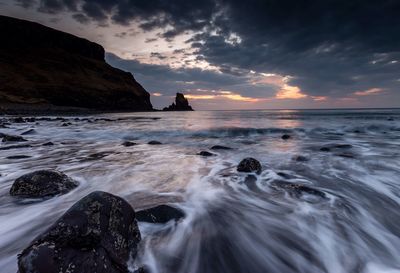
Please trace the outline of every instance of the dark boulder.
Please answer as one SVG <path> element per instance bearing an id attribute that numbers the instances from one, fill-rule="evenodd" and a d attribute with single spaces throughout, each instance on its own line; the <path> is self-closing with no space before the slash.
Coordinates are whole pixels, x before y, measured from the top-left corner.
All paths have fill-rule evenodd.
<path id="1" fill-rule="evenodd" d="M 262 169 L 262 167 L 259 161 L 253 158 L 251 158 L 249 157 L 242 160 L 237 167 L 237 171 L 240 172 L 252 172 L 261 173 Z"/>
<path id="2" fill-rule="evenodd" d="M 83 198 L 76 203 L 47 230 L 34 240 L 18 257 L 18 267 L 20 273 L 75 272 L 120 273 L 128 273 L 127 262 L 136 256 L 138 244 L 141 238 L 135 217 L 135 213 L 131 206 L 123 199 L 105 192 L 96 191 Z"/>
<path id="3" fill-rule="evenodd" d="M 155 207 L 143 210 L 136 212 L 136 217 L 137 221 L 141 222 L 160 223 L 165 223 L 170 221 L 173 220 L 177 221 L 185 216 L 184 212 L 181 210 L 171 206 L 167 205 L 160 205 Z"/>
<path id="4" fill-rule="evenodd" d="M 332 150 L 328 147 L 322 147 L 321 146 L 320 151 L 326 152 L 330 152 Z"/>
<path id="5" fill-rule="evenodd" d="M 43 144 L 41 145 L 43 146 L 52 146 L 55 144 L 52 142 L 47 142 Z"/>
<path id="6" fill-rule="evenodd" d="M 283 136 L 281 137 L 283 140 L 287 140 L 291 138 L 291 136 L 287 134 L 283 134 L 285 135 L 281 135 Z"/>
<path id="7" fill-rule="evenodd" d="M 306 162 L 310 160 L 308 158 L 304 156 L 298 155 L 299 156 L 294 156 L 293 159 L 294 160 L 298 162 Z"/>
<path id="8" fill-rule="evenodd" d="M 198 155 L 206 157 L 213 156 L 214 156 L 216 155 L 207 151 L 200 151 L 202 152 L 198 153 Z"/>
<path id="9" fill-rule="evenodd" d="M 126 141 L 121 144 L 126 147 L 130 147 L 136 145 L 137 143 L 130 141 Z"/>
<path id="10" fill-rule="evenodd" d="M 5 157 L 8 159 L 22 159 L 29 158 L 32 156 L 26 155 L 13 155 L 15 156 L 11 156 Z"/>
<path id="11" fill-rule="evenodd" d="M 3 142 L 19 142 L 28 141 L 25 139 L 21 136 L 7 135 L 3 135 L 2 143 Z"/>
<path id="12" fill-rule="evenodd" d="M 78 182 L 75 181 L 66 175 L 64 173 L 52 170 L 40 170 L 30 173 L 26 174 L 16 179 L 13 184 L 10 190 L 10 195 L 19 197 L 28 198 L 34 198 L 47 197 L 66 193 L 78 186 Z"/>
<path id="13" fill-rule="evenodd" d="M 158 141 L 156 141 L 152 140 L 154 141 L 149 141 L 148 144 L 151 145 L 161 145 L 162 143 Z"/>
<path id="14" fill-rule="evenodd" d="M 231 150 L 232 148 L 225 146 L 219 145 L 215 145 L 210 148 L 213 150 Z"/>
<path id="15" fill-rule="evenodd" d="M 169 106 L 164 108 L 163 111 L 193 111 L 192 107 L 190 106 L 188 101 L 184 96 L 184 95 L 180 93 L 176 93 L 175 103 L 173 103 Z"/>

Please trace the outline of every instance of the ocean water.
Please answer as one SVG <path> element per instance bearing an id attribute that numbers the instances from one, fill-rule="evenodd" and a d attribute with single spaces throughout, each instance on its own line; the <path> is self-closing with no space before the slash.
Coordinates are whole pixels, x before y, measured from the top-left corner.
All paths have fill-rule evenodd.
<path id="1" fill-rule="evenodd" d="M 186 217 L 177 223 L 157 224 L 139 223 L 143 239 L 137 259 L 128 263 L 131 270 L 143 264 L 152 272 L 209 273 L 213 272 L 258 273 L 322 272 L 331 273 L 392 273 L 400 271 L 400 109 L 372 109 L 368 110 L 309 110 L 160 112 L 68 117 L 63 120 L 44 120 L 28 123 L 10 123 L 7 128 L 0 128 L 1 133 L 20 134 L 30 129 L 35 130 L 24 136 L 32 147 L 0 150 L 0 272 L 17 272 L 16 255 L 78 200 L 94 190 L 107 191 L 125 198 L 136 210 L 168 202 L 184 210 Z M 58 169 L 80 182 L 80 186 L 67 194 L 42 201 L 16 199 L 9 196 L 9 190 L 14 180 L 25 173 L 42 169 Z M 263 171 L 258 176 L 236 172 L 236 166 L 244 157 L 254 157 L 262 163 Z M 203 157 L 196 154 L 204 150 L 213 152 L 217 156 Z M 231 150 L 209 150 L 214 145 L 230 146 Z M 138 144 L 127 148 L 120 144 L 128 139 Z M 147 145 L 150 140 L 161 141 L 163 145 Z M 25 154 L 31 157 L 16 159 L 7 157 Z M 287 133 L 292 137 L 286 141 L 280 137 Z M 41 146 L 48 141 L 54 142 L 54 146 Z M 0 149 L 15 144 L 1 143 Z M 61 126 L 65 122 L 70 122 L 71 126 Z M 296 160 L 302 155 L 306 160 Z M 5 121 L 12 117 L 1 117 Z"/>

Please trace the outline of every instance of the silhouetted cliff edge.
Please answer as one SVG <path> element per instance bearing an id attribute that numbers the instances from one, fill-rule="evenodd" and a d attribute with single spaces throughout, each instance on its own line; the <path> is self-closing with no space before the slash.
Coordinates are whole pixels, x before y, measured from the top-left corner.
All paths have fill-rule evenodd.
<path id="1" fill-rule="evenodd" d="M 104 49 L 100 45 L 64 32 L 58 31 L 39 24 L 0 15 L 0 31 L 2 38 L 0 45 L 0 108 L 4 111 L 10 110 L 23 111 L 50 110 L 76 108 L 81 108 L 104 111 L 144 111 L 153 110 L 150 100 L 150 95 L 134 78 L 132 74 L 113 67 L 106 63 L 104 59 Z"/>

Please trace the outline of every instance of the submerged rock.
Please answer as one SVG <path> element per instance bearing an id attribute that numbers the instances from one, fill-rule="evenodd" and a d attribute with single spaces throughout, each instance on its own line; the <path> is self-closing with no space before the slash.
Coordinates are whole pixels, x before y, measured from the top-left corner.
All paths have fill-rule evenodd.
<path id="1" fill-rule="evenodd" d="M 2 142 L 19 142 L 28 141 L 22 137 L 23 136 L 7 135 L 3 135 L 2 138 L 3 136 Z"/>
<path id="2" fill-rule="evenodd" d="M 10 195 L 15 196 L 27 198 L 36 198 L 52 196 L 60 194 L 65 194 L 79 185 L 78 183 L 66 175 L 64 173 L 52 170 L 40 170 L 30 173 L 26 174 L 16 179 L 13 184 L 10 190 Z"/>
<path id="3" fill-rule="evenodd" d="M 306 194 L 313 195 L 322 198 L 326 198 L 326 194 L 323 192 L 314 188 L 305 185 L 294 183 L 287 182 L 283 181 L 275 181 L 271 183 L 271 187 L 283 189 L 289 193 L 297 197 L 301 197 L 301 195 Z"/>
<path id="4" fill-rule="evenodd" d="M 185 216 L 184 212 L 181 210 L 171 206 L 167 205 L 160 205 L 155 207 L 143 210 L 136 212 L 136 219 L 141 222 L 160 223 L 165 223 L 170 221 L 173 220 L 177 221 Z"/>
<path id="5" fill-rule="evenodd" d="M 55 144 L 52 142 L 47 142 L 43 144 L 41 145 L 43 146 L 52 146 Z"/>
<path id="6" fill-rule="evenodd" d="M 32 156 L 26 155 L 13 155 L 15 156 L 11 156 L 5 157 L 8 159 L 22 159 L 29 158 Z"/>
<path id="7" fill-rule="evenodd" d="M 121 144 L 126 147 L 130 147 L 136 145 L 137 143 L 130 141 L 126 141 Z"/>
<path id="8" fill-rule="evenodd" d="M 205 157 L 214 156 L 216 155 L 207 151 L 200 151 L 202 152 L 199 153 L 197 154 Z"/>
<path id="9" fill-rule="evenodd" d="M 298 162 L 306 162 L 310 160 L 308 158 L 304 156 L 298 155 L 299 156 L 294 156 L 293 159 L 294 160 Z"/>
<path id="10" fill-rule="evenodd" d="M 18 267 L 20 273 L 69 272 L 128 273 L 127 261 L 136 256 L 138 244 L 141 238 L 135 217 L 135 213 L 131 206 L 123 199 L 105 192 L 97 191 L 88 195 L 77 202 L 46 231 L 34 240 L 18 257 Z"/>
<path id="11" fill-rule="evenodd" d="M 291 138 L 291 136 L 287 134 L 283 134 L 285 135 L 281 135 L 283 136 L 281 137 L 283 140 L 287 140 Z"/>
<path id="12" fill-rule="evenodd" d="M 219 145 L 215 145 L 210 148 L 213 150 L 231 150 L 232 148 L 225 146 Z"/>
<path id="13" fill-rule="evenodd" d="M 249 157 L 242 160 L 237 167 L 237 171 L 240 172 L 252 172 L 261 173 L 262 169 L 262 167 L 259 161 L 253 158 L 251 158 Z"/>
<path id="14" fill-rule="evenodd" d="M 151 145 L 161 145 L 162 143 L 158 141 L 156 141 L 152 140 L 154 141 L 149 141 L 148 144 Z"/>

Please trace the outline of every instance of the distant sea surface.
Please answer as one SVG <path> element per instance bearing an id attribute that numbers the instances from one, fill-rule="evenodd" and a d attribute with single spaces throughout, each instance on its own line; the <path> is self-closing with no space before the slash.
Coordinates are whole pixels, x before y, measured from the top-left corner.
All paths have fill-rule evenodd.
<path id="1" fill-rule="evenodd" d="M 110 192 L 125 198 L 136 210 L 170 202 L 185 211 L 186 217 L 178 223 L 156 224 L 139 223 L 143 239 L 138 260 L 133 264 L 145 264 L 151 272 L 211 273 L 231 272 L 242 273 L 389 273 L 400 272 L 400 109 L 371 109 L 367 110 L 287 110 L 165 112 L 98 115 L 43 119 L 37 118 L 35 122 L 15 123 L 11 117 L 0 117 L 5 122 L 10 121 L 6 128 L 0 128 L 1 133 L 18 135 L 24 132 L 31 147 L 0 150 L 0 272 L 17 272 L 16 255 L 78 200 L 92 191 L 99 190 Z M 67 194 L 42 201 L 16 199 L 9 196 L 9 190 L 14 180 L 25 173 L 42 169 L 58 169 L 80 182 L 80 186 Z M 258 176 L 237 172 L 236 166 L 245 157 L 254 157 L 262 163 L 263 171 Z M 211 150 L 214 145 L 229 146 L 230 150 Z M 201 151 L 209 151 L 216 156 L 204 157 L 197 154 Z M 138 144 L 127 148 L 120 144 L 128 140 Z M 161 141 L 163 145 L 148 145 L 151 140 Z M 0 143 L 0 149 L 17 143 Z M 26 158 L 7 158 L 18 155 L 30 156 Z M 53 146 L 41 145 L 51 140 Z M 289 139 L 281 139 L 284 134 L 290 135 Z"/>

